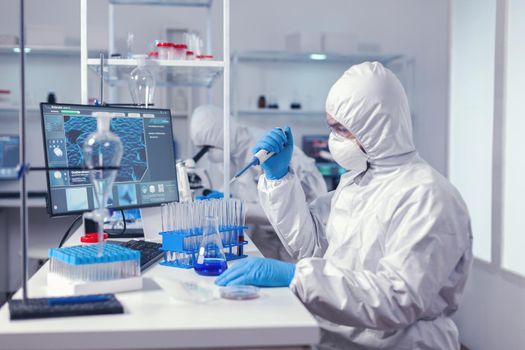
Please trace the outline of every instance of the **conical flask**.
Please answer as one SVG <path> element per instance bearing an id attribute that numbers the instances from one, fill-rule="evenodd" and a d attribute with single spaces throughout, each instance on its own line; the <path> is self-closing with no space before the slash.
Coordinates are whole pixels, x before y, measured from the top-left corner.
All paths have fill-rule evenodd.
<path id="1" fill-rule="evenodd" d="M 154 93 L 155 89 L 156 81 L 154 76 L 152 72 L 147 68 L 146 64 L 145 57 L 137 57 L 138 64 L 136 68 L 131 71 L 128 83 L 130 91 L 134 104 L 143 106 L 148 107 L 153 104 Z"/>
<path id="2" fill-rule="evenodd" d="M 201 275 L 210 276 L 218 276 L 227 269 L 227 262 L 223 251 L 223 247 L 218 228 L 218 218 L 215 216 L 207 216 L 205 219 L 205 224 L 201 243 L 199 248 L 197 257 L 194 261 L 194 267 L 196 272 Z"/>

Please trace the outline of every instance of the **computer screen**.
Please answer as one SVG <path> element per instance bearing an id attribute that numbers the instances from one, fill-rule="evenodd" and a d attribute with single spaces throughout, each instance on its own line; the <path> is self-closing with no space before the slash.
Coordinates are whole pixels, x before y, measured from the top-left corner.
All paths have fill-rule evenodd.
<path id="1" fill-rule="evenodd" d="M 123 154 L 121 162 L 109 200 L 109 208 L 121 209 L 153 206 L 168 202 L 178 201 L 178 196 L 171 115 L 170 110 L 127 107 L 112 107 L 83 105 L 43 104 L 41 106 L 43 125 L 46 165 L 51 168 L 72 167 L 84 167 L 83 152 L 83 144 L 88 135 L 96 131 L 96 118 L 93 114 L 99 112 L 109 112 L 112 117 L 110 128 L 120 139 L 123 145 Z M 80 170 L 48 170 L 47 174 L 48 192 L 48 210 L 51 215 L 63 215 L 80 213 L 95 209 L 96 198 L 89 177 L 89 171 Z"/>
<path id="2" fill-rule="evenodd" d="M 322 157 L 323 151 L 329 153 L 328 144 L 328 135 L 305 135 L 302 139 L 302 143 L 303 151 L 306 155 L 316 160 L 316 162 L 331 162 L 331 160 Z"/>
<path id="3" fill-rule="evenodd" d="M 347 171 L 332 160 L 328 146 L 328 135 L 305 135 L 302 139 L 303 152 L 308 156 L 315 159 L 317 167 L 322 175 L 326 177 L 331 177 L 340 178 L 338 177 Z"/>
<path id="4" fill-rule="evenodd" d="M 17 168 L 19 161 L 19 137 L 16 135 L 0 135 L 0 180 L 12 180 L 17 179 Z"/>

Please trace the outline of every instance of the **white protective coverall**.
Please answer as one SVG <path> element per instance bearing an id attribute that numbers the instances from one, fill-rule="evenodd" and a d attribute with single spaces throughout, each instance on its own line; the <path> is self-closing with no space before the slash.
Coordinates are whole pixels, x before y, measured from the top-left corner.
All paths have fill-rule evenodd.
<path id="1" fill-rule="evenodd" d="M 259 203 L 257 188 L 257 181 L 262 172 L 259 167 L 253 167 L 232 183 L 231 190 L 232 195 L 244 201 L 247 208 L 246 213 L 246 222 L 250 228 L 248 232 L 252 240 L 264 256 L 287 261 L 293 261 L 275 233 Z M 190 133 L 193 143 L 198 146 L 210 145 L 218 149 L 223 149 L 223 114 L 222 109 L 211 105 L 204 105 L 195 109 L 190 124 Z M 300 185 L 306 196 L 306 200 L 311 201 L 328 192 L 325 181 L 317 168 L 313 159 L 305 155 L 298 147 L 294 147 L 291 166 L 298 177 Z M 237 124 L 234 120 L 230 120 L 230 138 L 231 142 L 230 149 L 230 161 L 231 177 L 251 160 L 253 156 L 251 150 L 258 138 L 254 134 L 256 130 Z M 208 153 L 213 155 L 214 160 L 222 162 L 222 151 L 211 149 Z M 261 135 L 265 132 L 260 130 Z"/>
<path id="2" fill-rule="evenodd" d="M 354 135 L 368 155 L 368 168 L 359 174 L 345 173 L 337 189 L 308 205 L 296 176 L 292 173 L 273 181 L 261 176 L 258 185 L 261 203 L 273 226 L 291 255 L 299 260 L 290 287 L 310 311 L 318 317 L 322 330 L 321 349 L 459 349 L 458 329 L 450 317 L 456 310 L 465 285 L 472 259 L 472 238 L 469 215 L 461 196 L 447 180 L 418 156 L 413 143 L 409 106 L 404 90 L 395 75 L 378 62 L 352 66 L 330 89 L 325 110 Z"/>

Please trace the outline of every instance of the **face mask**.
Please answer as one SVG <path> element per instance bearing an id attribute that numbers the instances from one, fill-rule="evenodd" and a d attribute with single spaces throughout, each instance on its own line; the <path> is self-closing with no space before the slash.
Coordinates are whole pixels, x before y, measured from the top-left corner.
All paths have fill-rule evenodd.
<path id="1" fill-rule="evenodd" d="M 222 163 L 224 159 L 224 153 L 222 149 L 218 148 L 210 148 L 207 153 L 208 153 L 208 158 L 211 162 L 216 163 Z"/>
<path id="2" fill-rule="evenodd" d="M 361 173 L 367 169 L 367 161 L 368 157 L 354 140 L 342 137 L 333 133 L 330 133 L 328 144 L 330 152 L 337 163 L 347 170 L 357 173 Z"/>

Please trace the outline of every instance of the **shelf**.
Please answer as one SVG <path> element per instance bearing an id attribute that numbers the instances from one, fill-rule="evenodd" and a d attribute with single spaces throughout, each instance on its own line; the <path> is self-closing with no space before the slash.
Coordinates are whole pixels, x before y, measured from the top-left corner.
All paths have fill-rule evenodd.
<path id="1" fill-rule="evenodd" d="M 211 7 L 212 0 L 110 0 L 110 4 L 121 5 L 148 5 L 167 6 L 190 7 L 204 7 L 208 8 Z"/>
<path id="2" fill-rule="evenodd" d="M 211 87 L 215 79 L 222 74 L 224 63 L 221 61 L 196 61 L 174 60 L 147 60 L 146 65 L 155 74 L 157 82 L 157 86 L 164 87 Z M 112 86 L 127 86 L 129 73 L 137 66 L 138 62 L 136 59 L 107 59 L 104 66 L 105 78 Z M 99 75 L 100 69 L 100 59 L 88 59 L 88 66 Z M 116 69 L 109 69 L 112 67 Z"/>
<path id="3" fill-rule="evenodd" d="M 366 61 L 377 61 L 386 64 L 404 57 L 400 55 L 360 54 L 350 55 L 346 55 L 334 53 L 297 53 L 282 51 L 248 51 L 246 52 L 239 52 L 232 55 L 232 60 L 239 62 L 269 62 L 292 63 L 343 63 L 349 65 L 357 64 Z"/>
<path id="4" fill-rule="evenodd" d="M 317 111 L 303 110 L 290 110 L 268 109 L 261 109 L 257 110 L 240 110 L 236 112 L 239 117 L 247 117 L 270 116 L 287 116 L 308 117 L 316 117 L 323 116 L 327 113 L 321 110 Z"/>
<path id="5" fill-rule="evenodd" d="M 26 54 L 28 57 L 35 56 L 53 56 L 72 57 L 76 57 L 80 58 L 80 47 L 70 46 L 40 46 L 26 45 Z M 18 45 L 0 45 L 0 54 L 18 55 L 20 51 Z M 103 52 L 106 50 L 90 50 L 90 54 L 98 54 L 99 52 Z"/>
<path id="6" fill-rule="evenodd" d="M 19 106 L 13 106 L 9 105 L 5 106 L 0 105 L 0 113 L 3 112 L 7 112 L 11 113 L 14 112 L 18 113 L 19 109 Z M 40 107 L 38 106 L 26 106 L 26 111 L 29 112 L 40 112 Z"/>
<path id="7" fill-rule="evenodd" d="M 167 60 L 149 59 L 145 61 L 147 66 L 169 67 L 202 68 L 223 68 L 224 64 L 222 61 L 212 60 L 207 61 L 191 60 Z M 105 59 L 105 65 L 108 66 L 135 67 L 139 64 L 137 59 Z M 100 66 L 100 58 L 93 58 L 88 60 L 88 66 Z"/>

